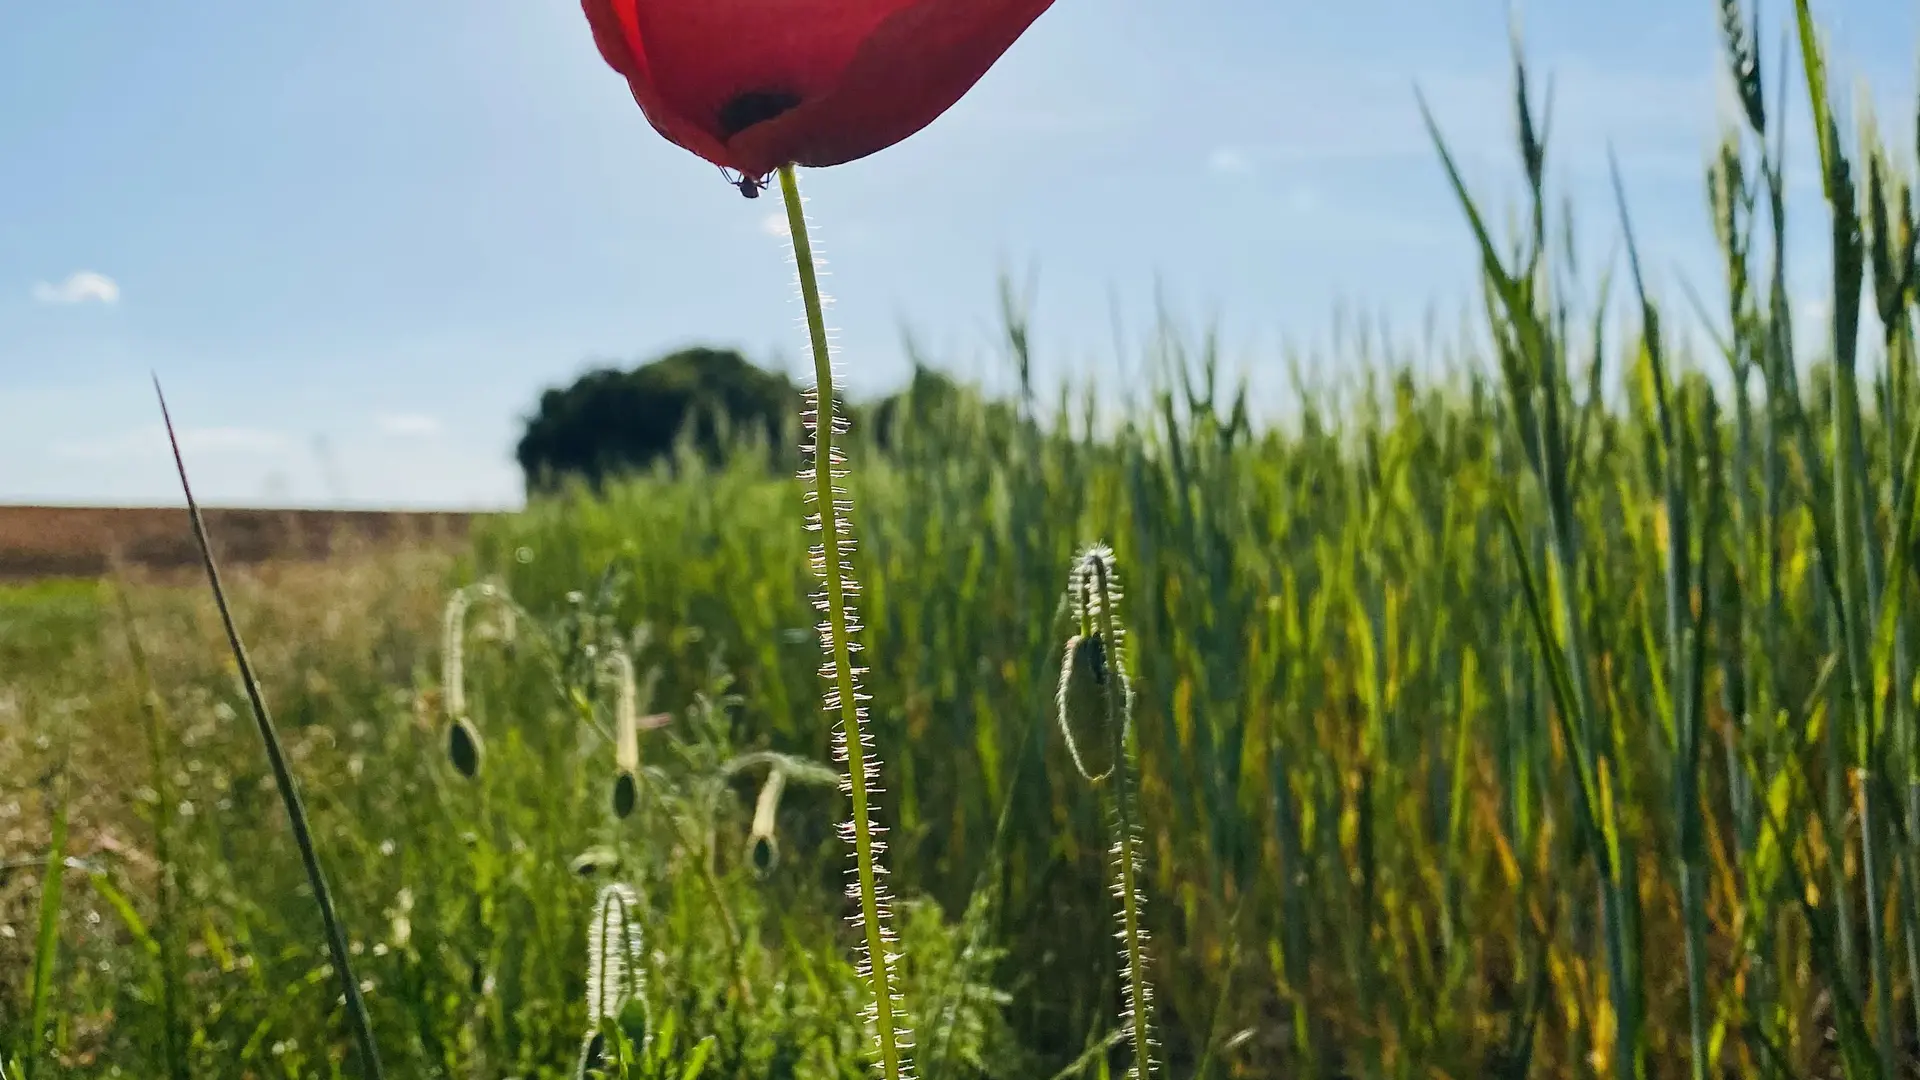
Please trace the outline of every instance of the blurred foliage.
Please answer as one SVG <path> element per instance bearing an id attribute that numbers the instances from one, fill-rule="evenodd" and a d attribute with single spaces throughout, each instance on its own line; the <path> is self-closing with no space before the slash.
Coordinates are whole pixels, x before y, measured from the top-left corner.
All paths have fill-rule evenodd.
<path id="1" fill-rule="evenodd" d="M 708 465 L 719 463 L 726 449 L 738 443 L 765 442 L 770 468 L 790 472 L 799 459 L 788 448 L 796 444 L 798 430 L 795 403 L 801 392 L 785 376 L 763 370 L 732 350 L 690 347 L 627 371 L 607 368 L 588 371 L 567 387 L 545 390 L 517 445 L 516 455 L 530 494 L 554 494 L 573 484 L 600 491 L 610 480 L 672 465 L 676 449 L 690 450 Z M 916 359 L 906 387 L 872 401 L 843 405 L 875 450 L 886 454 L 906 442 L 905 426 L 963 405 L 987 409 L 1004 430 L 1012 431 L 1013 405 L 983 398 L 981 392 Z"/>
<path id="2" fill-rule="evenodd" d="M 642 471 L 669 457 L 676 441 L 685 438 L 710 462 L 735 434 L 763 438 L 770 446 L 794 443 L 784 435 L 793 426 L 796 389 L 786 377 L 759 369 L 736 351 L 689 347 L 629 370 L 602 368 L 586 372 L 567 387 L 546 389 L 527 423 L 515 453 L 530 492 L 553 490 L 573 478 L 597 488 L 620 474 Z"/>

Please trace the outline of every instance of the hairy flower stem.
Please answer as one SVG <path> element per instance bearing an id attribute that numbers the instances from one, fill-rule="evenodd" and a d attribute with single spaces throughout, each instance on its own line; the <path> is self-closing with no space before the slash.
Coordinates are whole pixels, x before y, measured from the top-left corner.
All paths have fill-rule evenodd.
<path id="1" fill-rule="evenodd" d="M 850 610 L 849 594 L 859 591 L 847 558 L 852 546 L 849 520 L 850 501 L 834 482 L 844 474 L 833 444 L 838 419 L 830 351 L 813 253 L 794 167 L 786 164 L 779 171 L 815 367 L 816 384 L 811 420 L 813 440 L 809 465 L 802 477 L 812 483 L 808 496 L 815 512 L 808 526 L 819 533 L 820 543 L 813 555 L 814 569 L 824 585 L 817 602 L 825 618 L 820 631 L 828 658 L 821 671 L 828 681 L 827 709 L 839 712 L 839 744 L 845 756 L 852 811 L 849 835 L 855 855 L 858 897 L 881 1073 L 885 1080 L 904 1080 L 910 1068 L 903 1055 L 904 1032 L 893 980 L 892 940 L 885 925 L 885 900 L 880 882 L 878 829 L 871 823 L 870 786 L 877 775 L 877 762 L 870 758 L 862 726 L 862 698 L 852 660 L 856 622 Z"/>
<path id="2" fill-rule="evenodd" d="M 1093 588 L 1098 598 L 1099 632 L 1109 651 L 1108 664 L 1114 675 L 1104 681 L 1114 775 L 1115 846 L 1113 853 L 1126 961 L 1127 1033 L 1136 1057 L 1131 1074 L 1134 1080 L 1146 1080 L 1152 1069 L 1145 933 L 1141 918 L 1139 877 L 1141 864 L 1133 801 L 1134 768 L 1127 696 L 1122 676 L 1124 661 L 1114 610 L 1118 596 L 1107 559 L 1097 554 L 1089 558 Z"/>

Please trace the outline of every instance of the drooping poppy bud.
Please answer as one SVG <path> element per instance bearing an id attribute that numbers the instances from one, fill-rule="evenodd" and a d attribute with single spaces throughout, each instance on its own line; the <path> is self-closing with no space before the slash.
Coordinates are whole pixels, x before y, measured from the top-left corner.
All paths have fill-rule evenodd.
<path id="1" fill-rule="evenodd" d="M 1113 771 L 1117 741 L 1112 738 L 1108 700 L 1110 676 L 1103 639 L 1097 631 L 1085 635 L 1075 636 L 1066 643 L 1056 699 L 1059 723 L 1071 758 L 1076 769 L 1084 779 L 1096 783 L 1104 781 Z"/>
<path id="2" fill-rule="evenodd" d="M 624 819 L 631 815 L 637 801 L 637 780 L 634 773 L 623 770 L 617 774 L 613 790 L 612 800 L 614 812 L 618 818 Z"/>
<path id="3" fill-rule="evenodd" d="M 778 860 L 779 850 L 776 832 L 777 815 L 786 780 L 785 773 L 776 762 L 770 768 L 757 800 L 748 841 L 748 861 L 757 877 L 764 879 L 770 876 Z"/>
<path id="4" fill-rule="evenodd" d="M 479 770 L 482 753 L 480 740 L 477 731 L 463 718 L 452 723 L 448 732 L 448 752 L 450 760 L 457 771 L 465 778 L 472 779 Z"/>
<path id="5" fill-rule="evenodd" d="M 756 194 L 760 180 L 784 164 L 826 167 L 868 156 L 918 132 L 958 101 L 1049 6 L 1053 0 L 583 0 L 583 8 L 604 59 L 629 82 L 633 95 L 650 122 L 664 137 L 714 164 L 740 172 L 743 193 Z"/>
<path id="6" fill-rule="evenodd" d="M 602 872 L 617 868 L 621 863 L 621 857 L 616 850 L 606 847 L 595 847 L 582 853 L 571 862 L 570 868 L 573 873 L 584 878 L 590 878 Z"/>

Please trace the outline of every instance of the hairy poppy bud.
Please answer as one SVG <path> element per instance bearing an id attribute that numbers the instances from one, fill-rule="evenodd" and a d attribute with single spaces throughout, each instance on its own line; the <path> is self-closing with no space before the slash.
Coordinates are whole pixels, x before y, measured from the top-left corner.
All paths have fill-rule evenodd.
<path id="1" fill-rule="evenodd" d="M 1110 674 L 1102 636 L 1096 631 L 1071 638 L 1065 648 L 1057 696 L 1059 722 L 1070 756 L 1083 778 L 1098 783 L 1113 772 L 1114 760 L 1107 696 Z"/>
<path id="2" fill-rule="evenodd" d="M 1140 882 L 1143 870 L 1136 792 L 1137 773 L 1130 740 L 1132 698 L 1124 661 L 1125 629 L 1117 608 L 1121 597 L 1114 554 L 1102 544 L 1083 551 L 1069 577 L 1068 594 L 1080 632 L 1067 643 L 1059 693 L 1061 724 L 1077 768 L 1091 780 L 1114 779 L 1104 786 L 1113 818 L 1112 893 L 1119 902 L 1117 938 L 1122 942 L 1121 971 L 1123 1006 L 1119 1021 L 1134 1051 L 1134 1064 L 1126 1075 L 1141 1080 L 1154 1073 L 1150 1012 L 1152 992 L 1147 975 L 1147 932 L 1141 918 L 1145 895 Z M 1087 754 L 1093 748 L 1105 755 L 1094 760 L 1104 771 L 1090 776 Z"/>
<path id="3" fill-rule="evenodd" d="M 624 819 L 631 815 L 637 801 L 637 781 L 634 773 L 623 769 L 618 773 L 613 788 L 612 802 L 615 815 L 619 818 Z"/>
<path id="4" fill-rule="evenodd" d="M 643 936 L 639 895 L 632 887 L 618 882 L 605 885 L 600 891 L 588 932 L 588 1009 L 590 1022 L 597 1026 L 602 1020 L 617 1019 L 627 1003 L 643 994 L 645 979 Z"/>
<path id="5" fill-rule="evenodd" d="M 635 1047 L 645 1046 L 650 1026 L 646 1020 L 644 950 L 640 897 L 630 886 L 613 882 L 601 888 L 588 929 L 588 1026 L 574 1075 L 580 1079 L 607 1065 L 610 1033 L 619 1034 Z"/>
<path id="6" fill-rule="evenodd" d="M 618 852 L 610 848 L 596 847 L 580 854 L 570 864 L 571 871 L 578 876 L 585 878 L 618 867 L 621 861 Z"/>
<path id="7" fill-rule="evenodd" d="M 455 769 L 464 777 L 470 779 L 476 776 L 481 764 L 482 749 L 478 734 L 464 717 L 454 721 L 449 730 L 448 739 L 448 756 Z"/>
<path id="8" fill-rule="evenodd" d="M 748 843 L 748 861 L 756 875 L 763 879 L 769 876 L 777 863 L 779 852 L 775 828 L 780 800 L 785 786 L 786 774 L 776 763 L 769 770 L 758 797 Z"/>

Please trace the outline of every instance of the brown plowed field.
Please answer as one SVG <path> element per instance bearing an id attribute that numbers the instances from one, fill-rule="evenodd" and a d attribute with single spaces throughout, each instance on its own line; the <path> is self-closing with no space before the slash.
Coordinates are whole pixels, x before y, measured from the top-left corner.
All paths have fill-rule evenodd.
<path id="1" fill-rule="evenodd" d="M 175 570 L 199 564 L 197 550 L 185 508 L 139 508 L 0 506 L 0 579 L 103 575 L 117 565 L 151 571 Z M 216 554 L 224 563 L 240 565 L 282 561 L 311 561 L 365 549 L 447 544 L 465 539 L 477 513 L 209 508 L 204 511 Z"/>

